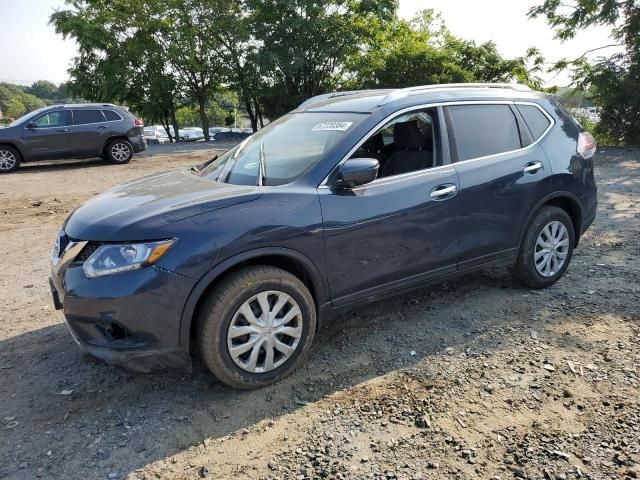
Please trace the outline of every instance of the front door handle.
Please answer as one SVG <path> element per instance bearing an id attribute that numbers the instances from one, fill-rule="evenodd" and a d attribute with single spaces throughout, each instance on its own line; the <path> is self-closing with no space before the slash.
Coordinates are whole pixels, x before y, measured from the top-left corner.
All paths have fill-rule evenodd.
<path id="1" fill-rule="evenodd" d="M 442 200 L 450 197 L 454 195 L 457 191 L 457 186 L 450 184 L 443 184 L 445 185 L 440 185 L 431 190 L 430 194 L 430 198 L 437 200 Z"/>
<path id="2" fill-rule="evenodd" d="M 67 133 L 71 130 L 68 128 L 62 128 L 64 129 L 60 129 L 56 130 L 56 132 L 61 133 Z"/>
<path id="3" fill-rule="evenodd" d="M 523 170 L 524 173 L 533 174 L 539 171 L 539 170 L 543 168 L 543 164 L 542 163 L 538 161 L 533 161 L 535 162 L 531 162 L 526 165 L 525 166 Z"/>

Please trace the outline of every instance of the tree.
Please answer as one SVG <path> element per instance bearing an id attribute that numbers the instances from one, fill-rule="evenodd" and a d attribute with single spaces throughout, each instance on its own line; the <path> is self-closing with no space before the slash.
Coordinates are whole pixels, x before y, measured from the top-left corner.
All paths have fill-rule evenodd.
<path id="1" fill-rule="evenodd" d="M 552 69 L 559 70 L 572 69 L 573 83 L 580 90 L 589 90 L 594 103 L 600 107 L 600 121 L 596 128 L 597 132 L 607 136 L 615 141 L 640 146 L 640 4 L 635 0 L 575 0 L 564 3 L 554 0 L 545 0 L 544 3 L 531 9 L 529 13 L 530 17 L 544 16 L 551 27 L 555 29 L 556 37 L 562 40 L 573 38 L 578 31 L 597 25 L 611 26 L 611 36 L 615 43 L 592 49 L 573 59 L 564 59 L 556 63 Z M 612 46 L 623 46 L 623 52 L 607 56 L 601 56 L 590 63 L 589 55 Z"/>
<path id="2" fill-rule="evenodd" d="M 260 46 L 257 58 L 259 72 L 264 72 L 265 77 L 259 93 L 261 103 L 266 116 L 274 118 L 296 107 L 306 98 L 335 89 L 343 82 L 348 58 L 357 52 L 368 36 L 374 33 L 374 26 L 390 21 L 395 17 L 396 0 L 328 0 L 321 2 L 314 0 L 283 1 L 279 0 L 245 0 L 249 10 L 250 29 Z"/>
<path id="3" fill-rule="evenodd" d="M 53 99 L 57 97 L 58 91 L 58 87 L 53 83 L 49 81 L 45 80 L 40 80 L 33 83 L 30 88 L 26 88 L 27 92 L 41 99 Z"/>
<path id="4" fill-rule="evenodd" d="M 440 16 L 435 14 L 432 10 L 422 10 L 410 21 L 398 19 L 385 29 L 379 29 L 370 46 L 356 53 L 352 61 L 353 75 L 346 85 L 350 88 L 392 88 L 441 83 L 484 82 L 505 82 L 516 80 L 538 87 L 542 82 L 534 75 L 539 71 L 542 61 L 537 50 L 532 49 L 528 51 L 526 56 L 513 59 L 505 59 L 501 57 L 493 43 L 489 42 L 479 45 L 472 41 L 463 40 L 452 35 L 445 26 Z"/>

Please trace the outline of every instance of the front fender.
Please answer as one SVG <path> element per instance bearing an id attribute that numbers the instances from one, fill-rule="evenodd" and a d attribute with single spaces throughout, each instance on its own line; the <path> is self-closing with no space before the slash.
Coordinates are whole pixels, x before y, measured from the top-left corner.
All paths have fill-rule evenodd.
<path id="1" fill-rule="evenodd" d="M 303 267 L 308 275 L 313 285 L 319 316 L 323 308 L 324 304 L 328 302 L 328 289 L 325 279 L 318 268 L 307 256 L 293 249 L 278 247 L 267 247 L 247 251 L 237 254 L 217 264 L 210 270 L 195 284 L 186 300 L 181 317 L 179 340 L 181 348 L 188 352 L 190 347 L 190 335 L 192 324 L 198 303 L 206 291 L 216 280 L 236 266 L 244 262 L 255 260 L 263 257 L 274 256 L 285 257 L 297 263 Z"/>

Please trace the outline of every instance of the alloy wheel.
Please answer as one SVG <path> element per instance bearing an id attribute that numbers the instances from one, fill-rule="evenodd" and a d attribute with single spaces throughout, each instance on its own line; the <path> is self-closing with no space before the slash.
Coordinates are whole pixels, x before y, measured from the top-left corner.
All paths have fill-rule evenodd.
<path id="1" fill-rule="evenodd" d="M 113 159 L 119 162 L 125 161 L 129 158 L 130 152 L 128 145 L 121 143 L 114 143 L 111 148 L 111 154 Z"/>
<path id="2" fill-rule="evenodd" d="M 275 369 L 282 365 L 290 359 L 296 350 L 301 340 L 303 329 L 303 319 L 301 309 L 295 300 L 289 295 L 280 291 L 264 291 L 246 300 L 235 313 L 227 331 L 227 347 L 232 360 L 240 368 L 251 373 L 264 373 Z"/>
<path id="3" fill-rule="evenodd" d="M 8 171 L 14 168 L 16 164 L 17 159 L 14 153 L 8 150 L 0 150 L 0 171 Z"/>
<path id="4" fill-rule="evenodd" d="M 569 250 L 569 232 L 563 223 L 559 221 L 552 221 L 545 226 L 540 233 L 537 239 L 534 252 L 534 261 L 537 272 L 542 276 L 547 278 L 552 277 L 560 271 L 566 260 Z"/>

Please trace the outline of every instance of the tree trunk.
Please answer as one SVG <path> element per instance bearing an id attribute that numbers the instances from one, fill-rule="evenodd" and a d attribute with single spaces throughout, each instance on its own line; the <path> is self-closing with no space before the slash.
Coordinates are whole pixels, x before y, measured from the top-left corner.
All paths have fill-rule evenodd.
<path id="1" fill-rule="evenodd" d="M 206 113 L 206 98 L 202 95 L 198 100 L 201 124 L 205 138 L 207 142 L 210 140 L 209 133 L 209 124 L 208 119 Z"/>
<path id="2" fill-rule="evenodd" d="M 257 120 L 256 115 L 255 115 L 251 105 L 251 101 L 249 97 L 245 95 L 244 100 L 246 109 L 250 119 L 251 125 L 253 132 L 257 132 Z"/>
<path id="3" fill-rule="evenodd" d="M 177 142 L 180 140 L 179 135 L 179 126 L 176 117 L 175 113 L 175 109 L 171 109 L 171 121 L 173 126 L 174 132 L 174 141 Z"/>
<path id="4" fill-rule="evenodd" d="M 258 119 L 259 119 L 260 127 L 260 128 L 264 128 L 264 122 L 262 114 L 259 103 L 258 103 L 257 99 L 254 99 L 255 106 Z"/>

